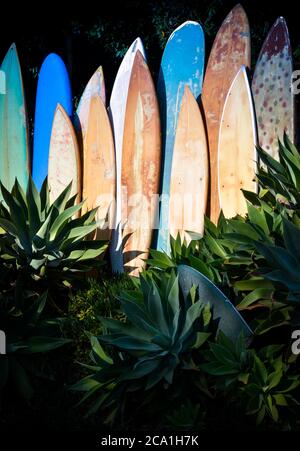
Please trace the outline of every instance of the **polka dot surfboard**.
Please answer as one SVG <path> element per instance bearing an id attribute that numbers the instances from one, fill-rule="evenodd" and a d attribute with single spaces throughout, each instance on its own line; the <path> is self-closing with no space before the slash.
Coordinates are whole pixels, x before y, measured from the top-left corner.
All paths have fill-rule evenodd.
<path id="1" fill-rule="evenodd" d="M 274 24 L 269 33 L 262 47 L 256 66 L 252 84 L 252 90 L 255 106 L 258 131 L 259 145 L 274 158 L 278 160 L 278 138 L 282 139 L 285 131 L 291 140 L 294 141 L 294 100 L 292 90 L 292 55 L 287 26 L 284 19 L 280 16 Z"/>

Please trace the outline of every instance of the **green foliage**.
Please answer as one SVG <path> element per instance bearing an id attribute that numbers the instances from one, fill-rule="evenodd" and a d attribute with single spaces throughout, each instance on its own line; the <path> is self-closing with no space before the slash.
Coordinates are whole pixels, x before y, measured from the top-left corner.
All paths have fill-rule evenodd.
<path id="1" fill-rule="evenodd" d="M 126 389 L 132 392 L 140 390 L 147 391 L 163 383 L 166 388 L 172 384 L 176 373 L 180 370 L 193 370 L 195 366 L 192 357 L 193 352 L 199 349 L 207 340 L 210 334 L 208 328 L 210 317 L 209 309 L 203 305 L 197 297 L 196 289 L 192 288 L 187 298 L 183 298 L 176 275 L 172 273 L 153 277 L 147 273 L 140 276 L 140 289 L 122 293 L 120 299 L 122 310 L 126 316 L 126 322 L 108 318 L 100 318 L 108 333 L 97 338 L 91 337 L 92 350 L 91 355 L 93 364 L 89 367 L 91 374 L 73 386 L 73 390 L 86 392 L 83 402 L 97 392 L 97 397 L 88 413 L 92 413 L 111 404 L 116 408 L 118 403 L 118 396 Z M 107 355 L 99 342 L 108 346 L 111 352 Z"/>
<path id="2" fill-rule="evenodd" d="M 99 316 L 115 318 L 122 320 L 125 317 L 120 308 L 120 303 L 117 298 L 122 291 L 133 289 L 133 284 L 130 278 L 124 274 L 122 275 L 101 274 L 101 280 L 92 279 L 88 279 L 87 286 L 76 292 L 70 296 L 66 321 L 64 327 L 65 334 L 73 339 L 76 348 L 74 352 L 74 359 L 88 364 L 89 359 L 90 341 L 89 336 L 93 335 L 97 336 L 103 333 L 104 329 L 102 324 L 99 320 Z"/>
<path id="3" fill-rule="evenodd" d="M 0 361 L 0 393 L 6 391 L 7 383 L 11 380 L 21 396 L 28 400 L 30 399 L 33 393 L 33 389 L 30 379 L 30 373 L 35 374 L 36 370 L 37 360 L 34 356 L 47 353 L 64 345 L 72 341 L 61 336 L 61 321 L 59 318 L 49 317 L 45 314 L 45 309 L 47 294 L 45 292 L 41 297 L 34 293 L 21 290 L 16 285 L 15 289 L 4 292 L 0 292 L 0 329 L 5 331 L 7 344 L 6 354 L 1 356 Z"/>
<path id="4" fill-rule="evenodd" d="M 284 286 L 286 291 L 285 298 L 288 301 L 300 302 L 300 281 L 299 277 L 300 269 L 300 229 L 290 221 L 284 220 L 283 225 L 283 235 L 285 247 L 268 245 L 263 243 L 257 243 L 256 246 L 258 250 L 267 260 L 269 267 L 262 269 L 264 278 L 280 284 Z"/>
<path id="5" fill-rule="evenodd" d="M 246 414 L 255 416 L 257 425 L 261 424 L 267 417 L 276 423 L 281 419 L 280 412 L 284 418 L 289 414 L 293 414 L 293 407 L 300 405 L 295 396 L 300 385 L 300 378 L 299 374 L 292 365 L 285 361 L 282 353 L 284 346 L 276 345 L 268 346 L 257 351 L 253 348 L 248 350 L 242 336 L 237 343 L 233 343 L 221 333 L 216 343 L 210 343 L 210 348 L 206 355 L 207 362 L 201 365 L 202 370 L 215 377 L 214 385 L 217 395 L 226 396 L 229 401 L 238 404 Z"/>
<path id="6" fill-rule="evenodd" d="M 106 243 L 86 239 L 91 232 L 95 230 L 98 225 L 94 220 L 96 210 L 87 213 L 78 218 L 74 217 L 80 212 L 82 204 L 75 205 L 76 195 L 70 198 L 71 184 L 66 188 L 54 202 L 50 203 L 47 181 L 45 181 L 39 194 L 30 178 L 26 195 L 16 180 L 16 182 L 10 194 L 1 183 L 1 190 L 4 201 L 0 207 L 0 226 L 4 232 L 0 235 L 0 245 L 1 259 L 21 273 L 29 275 L 35 280 L 39 280 L 52 274 L 52 281 L 69 279 L 76 272 L 85 272 L 95 265 L 95 259 L 105 251 Z"/>

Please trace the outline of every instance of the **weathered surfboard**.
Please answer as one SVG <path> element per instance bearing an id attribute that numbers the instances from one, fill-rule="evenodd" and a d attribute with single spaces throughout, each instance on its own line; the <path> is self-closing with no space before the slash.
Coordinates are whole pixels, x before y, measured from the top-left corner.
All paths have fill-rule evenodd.
<path id="1" fill-rule="evenodd" d="M 106 99 L 105 86 L 103 70 L 101 65 L 94 73 L 86 86 L 78 104 L 74 120 L 74 124 L 81 150 L 83 149 L 86 132 L 88 125 L 88 121 L 90 109 L 91 98 L 96 95 L 99 95 L 102 100 L 103 104 L 106 105 Z"/>
<path id="2" fill-rule="evenodd" d="M 71 196 L 78 194 L 77 201 L 78 203 L 81 198 L 81 168 L 79 151 L 76 136 L 70 118 L 62 106 L 58 103 L 54 116 L 49 149 L 48 172 L 48 181 L 50 193 L 50 200 L 54 201 L 68 185 L 72 182 Z"/>
<path id="3" fill-rule="evenodd" d="M 173 153 L 170 188 L 170 199 L 169 222 L 170 233 L 175 239 L 179 233 L 182 239 L 185 238 L 186 242 L 190 243 L 190 236 L 184 231 L 191 231 L 203 235 L 204 223 L 204 217 L 206 209 L 209 178 L 208 169 L 208 150 L 206 133 L 202 117 L 196 100 L 188 87 L 186 85 L 182 101 L 178 120 Z"/>
<path id="4" fill-rule="evenodd" d="M 145 266 L 143 259 L 147 258 L 157 214 L 161 156 L 160 122 L 158 105 L 155 90 L 149 69 L 140 51 L 137 51 L 134 61 L 129 85 L 126 109 L 123 142 L 122 165 L 122 177 L 123 197 L 125 194 L 127 201 L 122 202 L 122 219 L 124 244 L 123 257 L 126 271 L 133 275 L 137 275 Z"/>
<path id="5" fill-rule="evenodd" d="M 12 189 L 16 177 L 22 187 L 26 190 L 29 173 L 28 125 L 22 78 L 20 66 L 17 51 L 15 44 L 11 45 L 1 65 L 2 83 L 2 87 L 0 95 L 0 179 L 3 184 L 8 190 Z"/>
<path id="6" fill-rule="evenodd" d="M 247 212 L 246 202 L 241 189 L 252 191 L 256 191 L 256 185 L 255 179 L 257 157 L 256 153 L 257 135 L 254 111 L 250 87 L 247 76 L 246 68 L 243 66 L 238 73 L 232 84 L 226 98 L 220 126 L 220 131 L 218 147 L 218 188 L 220 205 L 225 217 L 233 217 L 238 214 L 243 215 Z"/>
<path id="7" fill-rule="evenodd" d="M 250 67 L 251 51 L 249 23 L 245 12 L 241 5 L 237 5 L 227 16 L 219 30 L 214 42 L 209 58 L 203 84 L 202 102 L 206 121 L 209 146 L 210 172 L 210 198 L 209 209 L 210 219 L 216 223 L 218 219 L 220 211 L 218 188 L 217 164 L 218 152 L 219 126 L 226 96 L 234 78 L 242 65 Z"/>
<path id="8" fill-rule="evenodd" d="M 190 267 L 185 265 L 179 265 L 178 268 L 179 283 L 184 294 L 186 297 L 194 284 L 198 289 L 199 297 L 204 304 L 208 304 L 209 303 L 212 310 L 212 315 L 213 321 L 217 322 L 218 326 L 218 332 L 221 331 L 230 339 L 234 342 L 238 339 L 241 332 L 249 342 L 253 336 L 253 332 L 252 331 L 241 315 L 227 297 L 206 277 L 201 273 Z"/>
<path id="9" fill-rule="evenodd" d="M 123 272 L 122 241 L 122 235 L 121 222 L 122 218 L 121 193 L 121 177 L 122 155 L 123 139 L 125 114 L 129 83 L 134 59 L 138 50 L 146 57 L 141 39 L 137 38 L 130 46 L 122 61 L 115 79 L 111 95 L 109 112 L 114 136 L 116 163 L 116 206 L 115 223 L 110 246 L 110 251 L 111 263 L 113 272 Z"/>
<path id="10" fill-rule="evenodd" d="M 34 132 L 32 176 L 37 188 L 40 189 L 44 180 L 48 173 L 48 167 L 49 149 L 54 116 L 58 103 L 62 106 L 71 118 L 72 112 L 72 98 L 70 82 L 67 70 L 63 61 L 58 55 L 51 53 L 44 61 L 40 70 L 37 89 L 35 115 Z"/>
<path id="11" fill-rule="evenodd" d="M 257 119 L 258 131 L 259 145 L 274 158 L 278 160 L 278 138 L 282 141 L 284 132 L 288 134 L 290 139 L 294 141 L 294 121 L 295 117 L 294 104 L 294 97 L 292 91 L 292 79 L 293 73 L 292 54 L 287 26 L 284 18 L 280 17 L 274 24 L 269 33 L 264 43 L 259 56 L 254 74 L 252 85 L 252 89 Z"/>
<path id="12" fill-rule="evenodd" d="M 168 253 L 170 249 L 169 236 L 169 203 L 171 168 L 175 136 L 180 106 L 185 86 L 188 85 L 197 100 L 202 90 L 202 84 L 204 68 L 204 55 L 205 51 L 204 34 L 201 25 L 195 22 L 189 21 L 183 24 L 174 31 L 169 38 L 162 58 L 157 86 L 162 126 L 162 139 L 163 149 L 162 172 L 161 186 L 162 200 L 160 207 L 160 225 L 157 240 L 157 248 Z"/>
<path id="13" fill-rule="evenodd" d="M 96 218 L 99 220 L 105 220 L 105 224 L 98 228 L 95 235 L 96 239 L 107 240 L 110 238 L 112 229 L 114 224 L 116 179 L 115 176 L 115 157 L 113 137 L 111 127 L 105 106 L 99 94 L 96 94 L 90 98 L 90 106 L 84 145 L 83 160 L 83 198 L 85 201 L 83 208 L 83 213 L 97 207 L 98 209 Z"/>

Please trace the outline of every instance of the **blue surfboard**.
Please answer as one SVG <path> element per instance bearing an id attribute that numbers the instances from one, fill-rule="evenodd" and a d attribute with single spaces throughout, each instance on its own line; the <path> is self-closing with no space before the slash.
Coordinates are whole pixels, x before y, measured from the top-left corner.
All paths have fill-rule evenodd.
<path id="1" fill-rule="evenodd" d="M 204 34 L 201 25 L 196 22 L 188 21 L 179 26 L 170 36 L 166 45 L 162 58 L 158 80 L 158 97 L 160 108 L 162 132 L 162 148 L 163 146 L 161 191 L 160 220 L 157 242 L 157 249 L 169 253 L 169 232 L 168 228 L 169 212 L 168 198 L 170 190 L 170 180 L 173 150 L 178 117 L 185 86 L 187 84 L 197 100 L 201 94 L 204 70 L 205 42 Z"/>
<path id="2" fill-rule="evenodd" d="M 218 326 L 217 332 L 221 331 L 230 339 L 234 342 L 238 339 L 239 335 L 242 333 L 249 343 L 253 337 L 253 333 L 251 329 L 238 311 L 228 298 L 205 276 L 193 268 L 185 265 L 178 265 L 178 275 L 181 288 L 186 297 L 193 285 L 197 287 L 200 300 L 205 304 L 209 304 L 211 308 L 213 321 L 217 322 Z"/>
<path id="3" fill-rule="evenodd" d="M 45 59 L 40 70 L 37 89 L 36 100 L 33 151 L 33 160 L 32 173 L 33 179 L 38 189 L 40 189 L 44 180 L 48 173 L 48 164 L 49 148 L 51 136 L 52 126 L 55 111 L 58 103 L 62 106 L 71 118 L 72 112 L 72 98 L 70 81 L 66 67 L 63 61 L 58 55 L 51 53 Z"/>

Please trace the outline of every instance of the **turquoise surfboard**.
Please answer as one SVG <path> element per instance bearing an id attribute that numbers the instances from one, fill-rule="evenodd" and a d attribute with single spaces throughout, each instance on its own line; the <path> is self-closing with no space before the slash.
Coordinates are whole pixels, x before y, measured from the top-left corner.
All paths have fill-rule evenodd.
<path id="1" fill-rule="evenodd" d="M 185 86 L 188 86 L 196 99 L 198 99 L 202 91 L 202 87 L 204 68 L 205 44 L 204 34 L 201 25 L 196 22 L 188 21 L 179 26 L 170 36 L 166 45 L 162 58 L 158 80 L 158 97 L 160 108 L 162 132 L 162 145 L 163 147 L 161 189 L 160 220 L 157 242 L 157 248 L 162 251 L 169 253 L 169 235 L 168 224 L 169 214 L 168 197 L 170 190 L 170 180 L 173 150 L 178 117 Z"/>
<path id="2" fill-rule="evenodd" d="M 0 67 L 2 79 L 0 97 L 0 179 L 6 188 L 11 190 L 16 177 L 22 187 L 26 190 L 29 172 L 28 124 L 21 71 L 16 47 L 14 43 L 9 49 Z"/>
<path id="3" fill-rule="evenodd" d="M 197 287 L 200 300 L 205 304 L 209 303 L 212 310 L 212 319 L 218 323 L 218 331 L 222 331 L 227 337 L 233 341 L 236 341 L 240 334 L 242 333 L 249 342 L 253 336 L 253 332 L 241 315 L 228 298 L 204 275 L 193 268 L 185 265 L 178 265 L 178 272 L 179 282 L 184 295 L 187 295 L 193 285 Z"/>
<path id="4" fill-rule="evenodd" d="M 48 163 L 49 149 L 53 120 L 58 102 L 64 109 L 71 118 L 72 114 L 72 98 L 70 81 L 66 67 L 63 61 L 58 55 L 51 53 L 45 59 L 40 70 L 37 88 L 35 114 L 34 132 L 33 155 L 32 177 L 38 189 L 40 189 L 44 180 L 48 173 Z"/>

